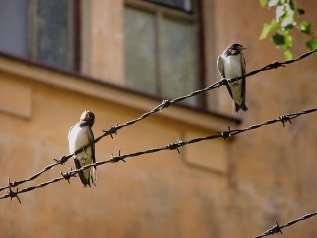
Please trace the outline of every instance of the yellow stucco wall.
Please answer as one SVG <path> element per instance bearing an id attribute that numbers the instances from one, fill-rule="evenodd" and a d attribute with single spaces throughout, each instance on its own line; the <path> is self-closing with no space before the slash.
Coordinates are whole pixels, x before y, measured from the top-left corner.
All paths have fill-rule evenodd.
<path id="1" fill-rule="evenodd" d="M 91 233 L 97 237 L 102 237 L 106 234 L 111 237 L 131 236 L 146 237 L 155 232 L 157 237 L 179 235 L 188 236 L 198 230 L 202 236 L 207 236 L 212 231 L 207 221 L 220 219 L 212 213 L 205 214 L 206 209 L 218 209 L 224 205 L 223 195 L 227 185 L 226 143 L 220 140 L 188 147 L 179 155 L 174 151 L 163 152 L 155 155 L 142 156 L 143 160 L 134 159 L 126 163 L 119 163 L 98 169 L 98 187 L 91 189 L 85 189 L 76 177 L 70 185 L 64 182 L 21 196 L 22 205 L 15 201 L 5 200 L 0 203 L 0 231 L 2 237 L 34 237 L 34 235 L 52 237 L 85 237 Z M 96 124 L 94 128 L 96 135 L 100 134 L 102 129 L 109 128 L 117 122 L 124 122 L 134 118 L 142 112 L 128 106 L 43 83 L 19 75 L 1 71 L 0 76 L 0 85 L 3 95 L 0 120 L 1 127 L 0 131 L 1 153 L 0 165 L 2 169 L 1 183 L 6 185 L 8 177 L 19 178 L 27 176 L 63 154 L 67 154 L 67 134 L 69 126 L 76 122 L 84 108 L 88 108 L 96 113 Z M 122 129 L 116 137 L 103 140 L 96 146 L 97 160 L 103 160 L 118 152 L 127 153 L 173 142 L 179 138 L 199 136 L 214 132 L 217 128 L 206 130 L 199 125 L 189 124 L 161 115 L 144 121 L 131 128 Z M 46 179 L 58 176 L 61 170 L 65 171 L 74 165 L 69 165 L 49 173 Z M 28 96 L 19 99 L 19 92 L 28 91 Z M 70 80 L 65 75 L 56 73 L 66 82 Z M 30 66 L 28 71 L 37 72 L 38 67 Z M 25 116 L 23 106 L 29 106 L 29 113 Z M 18 67 L 24 65 L 13 61 L 12 64 Z M 193 216 L 202 222 L 193 222 Z M 20 109 L 15 105 L 19 103 L 23 104 Z M 15 107 L 15 112 L 10 111 L 11 106 Z"/>
<path id="2" fill-rule="evenodd" d="M 315 189 L 317 178 L 315 173 L 317 152 L 315 144 L 317 140 L 316 115 L 313 114 L 304 118 L 294 121 L 292 125 L 284 128 L 278 124 L 265 129 L 261 129 L 238 138 L 231 146 L 228 159 L 230 166 L 230 209 L 227 222 L 231 224 L 229 236 L 251 237 L 260 232 L 265 230 L 277 220 L 281 223 L 317 209 L 316 202 L 317 194 Z M 296 64 L 277 70 L 258 74 L 247 81 L 247 104 L 249 111 L 243 114 L 243 126 L 255 122 L 274 118 L 283 113 L 298 111 L 316 106 L 316 72 L 317 56 L 315 55 Z M 214 11 L 214 40 L 217 47 L 216 53 L 220 53 L 227 44 L 235 41 L 240 42 L 249 48 L 245 51 L 248 71 L 278 60 L 283 60 L 282 52 L 275 49 L 270 40 L 259 41 L 259 36 L 263 22 L 269 22 L 274 15 L 274 11 L 261 8 L 258 1 L 251 0 L 243 1 L 232 0 L 224 1 L 213 1 Z M 316 220 L 312 220 L 285 231 L 284 236 L 291 237 L 302 237 L 315 236 L 317 232 L 316 225 Z M 317 21 L 317 16 L 315 12 L 317 2 L 313 0 L 296 1 L 306 12 L 304 18 L 311 21 L 314 26 Z M 231 102 L 227 102 L 229 98 L 224 88 L 218 91 L 218 111 L 231 112 Z M 308 38 L 300 34 L 296 34 L 294 51 L 295 55 L 300 54 L 306 51 L 304 43 Z"/>

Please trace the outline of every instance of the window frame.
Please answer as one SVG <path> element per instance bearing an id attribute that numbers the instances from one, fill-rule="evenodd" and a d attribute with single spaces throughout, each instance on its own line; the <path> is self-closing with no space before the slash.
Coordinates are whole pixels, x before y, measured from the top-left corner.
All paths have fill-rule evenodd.
<path id="1" fill-rule="evenodd" d="M 194 10 L 195 6 L 194 0 L 188 0 L 186 1 L 190 1 L 190 6 L 191 4 L 190 10 L 188 10 L 184 8 L 173 5 L 168 4 L 163 2 L 155 2 L 155 0 L 144 0 L 142 1 L 146 1 L 156 5 L 158 5 L 172 9 L 179 11 L 180 11 L 191 14 L 192 12 L 193 14 L 193 8 Z"/>
<path id="2" fill-rule="evenodd" d="M 132 8 L 149 12 L 155 15 L 155 32 L 157 36 L 155 44 L 156 55 L 155 59 L 156 65 L 156 79 L 157 89 L 155 97 L 162 98 L 161 74 L 160 57 L 160 41 L 161 43 L 160 34 L 160 22 L 165 16 L 171 19 L 179 20 L 193 23 L 197 24 L 198 37 L 197 42 L 198 42 L 197 49 L 198 68 L 197 81 L 197 89 L 202 88 L 206 86 L 205 59 L 205 53 L 204 34 L 203 29 L 204 29 L 202 2 L 203 0 L 192 1 L 192 10 L 188 11 L 176 7 L 161 3 L 156 3 L 149 0 L 124 0 L 124 6 Z M 207 108 L 207 97 L 204 93 L 203 95 L 197 95 L 197 103 L 194 107 L 205 109 Z"/>

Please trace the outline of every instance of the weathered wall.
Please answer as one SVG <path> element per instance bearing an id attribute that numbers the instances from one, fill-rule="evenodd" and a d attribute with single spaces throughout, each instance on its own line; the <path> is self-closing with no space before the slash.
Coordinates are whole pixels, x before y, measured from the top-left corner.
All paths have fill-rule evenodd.
<path id="1" fill-rule="evenodd" d="M 98 184 L 96 188 L 88 189 L 83 187 L 77 178 L 69 184 L 63 182 L 44 189 L 21 195 L 22 206 L 16 201 L 4 200 L 0 201 L 0 237 L 35 237 L 33 235 L 49 237 L 86 237 L 90 235 L 96 237 L 165 237 L 191 237 L 193 233 L 204 237 L 220 232 L 219 221 L 224 219 L 221 211 L 225 205 L 224 194 L 227 194 L 225 142 L 220 140 L 187 147 L 180 156 L 176 152 L 168 151 L 153 155 L 143 156 L 142 160 L 134 159 L 126 163 L 119 163 L 98 169 Z M 69 126 L 76 122 L 84 108 L 88 108 L 96 113 L 96 124 L 94 130 L 98 136 L 103 128 L 108 128 L 116 122 L 123 122 L 136 117 L 140 111 L 122 105 L 36 82 L 32 80 L 2 72 L 0 76 L 0 89 L 5 88 L 6 92 L 0 117 L 0 151 L 1 184 L 7 184 L 7 177 L 16 178 L 27 176 L 67 152 L 67 133 Z M 207 134 L 206 130 L 163 117 L 157 117 L 140 123 L 133 127 L 121 130 L 112 141 L 109 137 L 96 145 L 97 160 L 107 159 L 112 153 L 116 153 L 120 149 L 123 154 L 172 142 L 185 135 L 189 137 Z M 19 90 L 28 92 L 32 95 L 22 100 L 31 107 L 28 115 L 24 115 L 18 107 L 14 113 L 7 109 L 16 104 L 15 100 L 21 102 L 17 97 L 17 84 Z M 60 168 L 45 178 L 50 178 L 59 174 Z M 188 162 L 183 162 L 180 158 L 185 158 Z M 65 172 L 70 166 L 61 169 Z"/>
<path id="2" fill-rule="evenodd" d="M 316 202 L 317 194 L 315 189 L 317 182 L 317 177 L 314 171 L 317 165 L 316 158 L 317 150 L 315 146 L 317 139 L 317 128 L 315 124 L 316 114 L 300 120 L 294 121 L 291 126 L 287 125 L 284 129 L 281 125 L 275 125 L 265 129 L 261 129 L 238 138 L 231 146 L 229 159 L 231 171 L 230 184 L 230 208 L 227 222 L 231 224 L 230 229 L 226 229 L 228 236 L 250 237 L 266 228 L 277 219 L 282 222 L 289 220 L 309 211 L 316 210 Z M 244 121 L 243 125 L 276 117 L 282 113 L 293 112 L 315 106 L 317 101 L 316 94 L 316 70 L 317 56 L 313 56 L 298 63 L 282 69 L 258 74 L 247 81 L 247 104 L 250 110 L 242 115 Z M 214 1 L 215 33 L 217 50 L 219 54 L 230 42 L 241 42 L 249 49 L 245 51 L 248 71 L 280 59 L 283 60 L 282 53 L 274 48 L 270 40 L 262 41 L 258 40 L 262 25 L 264 21 L 270 21 L 274 13 L 260 7 L 258 1 L 250 0 L 241 2 L 236 0 L 228 1 Z M 317 232 L 316 221 L 308 221 L 306 225 L 300 225 L 287 231 L 285 235 L 289 237 L 304 237 L 315 236 Z M 317 2 L 312 0 L 297 1 L 306 11 L 305 18 L 311 21 L 315 27 L 317 20 L 316 10 Z M 218 96 L 218 111 L 232 111 L 225 89 L 220 89 Z M 305 51 L 304 42 L 305 37 L 297 35 L 294 51 L 297 55 Z"/>

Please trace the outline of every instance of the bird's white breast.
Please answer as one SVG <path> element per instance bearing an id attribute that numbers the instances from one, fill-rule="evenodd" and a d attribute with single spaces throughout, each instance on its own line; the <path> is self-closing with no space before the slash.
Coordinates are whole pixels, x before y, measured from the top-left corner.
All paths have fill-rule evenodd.
<path id="1" fill-rule="evenodd" d="M 224 57 L 224 72 L 227 79 L 232 78 L 238 77 L 242 75 L 241 60 L 241 59 L 240 55 L 234 55 L 230 56 Z"/>
<path id="2" fill-rule="evenodd" d="M 69 151 L 70 153 L 74 153 L 77 150 L 83 146 L 88 144 L 89 142 L 89 128 L 87 127 L 80 127 L 79 124 L 77 124 L 72 128 L 70 129 L 68 138 L 69 140 Z"/>
<path id="3" fill-rule="evenodd" d="M 236 77 L 240 77 L 242 74 L 241 55 L 231 55 L 233 56 L 228 56 L 224 58 L 224 72 L 227 79 L 235 78 Z M 243 100 L 241 96 L 242 84 L 241 79 L 230 84 L 231 92 L 232 92 L 232 96 L 235 102 L 241 105 L 242 101 Z"/>

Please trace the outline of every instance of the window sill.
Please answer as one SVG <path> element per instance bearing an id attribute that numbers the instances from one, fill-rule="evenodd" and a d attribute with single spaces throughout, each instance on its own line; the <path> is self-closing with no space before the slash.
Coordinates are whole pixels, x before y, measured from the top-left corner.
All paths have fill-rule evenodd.
<path id="1" fill-rule="evenodd" d="M 4 53 L 0 53 L 0 71 L 20 76 L 26 79 L 76 92 L 95 97 L 128 107 L 143 111 L 147 111 L 158 105 L 162 101 L 159 99 L 152 96 L 106 82 L 87 76 L 54 68 L 10 55 Z M 200 109 L 185 105 L 174 105 L 169 108 L 159 113 L 160 116 L 199 128 L 215 131 L 222 129 L 229 124 L 239 124 L 241 119 L 212 111 Z"/>

